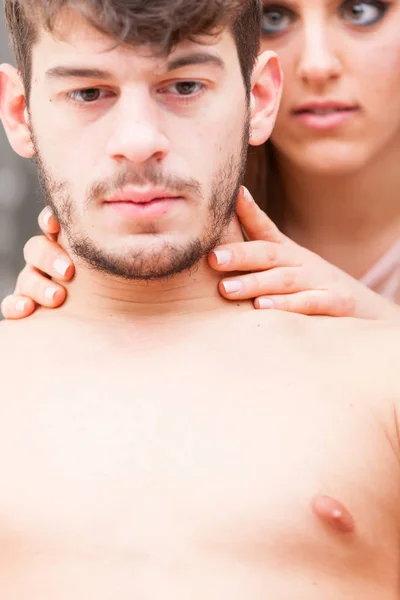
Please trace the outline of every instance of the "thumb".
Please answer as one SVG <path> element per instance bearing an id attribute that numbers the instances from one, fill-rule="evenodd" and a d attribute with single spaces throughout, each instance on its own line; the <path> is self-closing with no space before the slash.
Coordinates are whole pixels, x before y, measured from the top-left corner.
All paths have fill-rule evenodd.
<path id="1" fill-rule="evenodd" d="M 238 197 L 237 208 L 237 214 L 241 224 L 249 240 L 258 240 L 279 243 L 283 242 L 286 238 L 279 230 L 270 218 L 257 205 L 247 188 L 242 187 Z"/>

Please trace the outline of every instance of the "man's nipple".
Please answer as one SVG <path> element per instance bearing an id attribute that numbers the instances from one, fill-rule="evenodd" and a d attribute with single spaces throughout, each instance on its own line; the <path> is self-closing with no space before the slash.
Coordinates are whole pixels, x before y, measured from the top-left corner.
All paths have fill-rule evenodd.
<path id="1" fill-rule="evenodd" d="M 312 502 L 312 508 L 317 517 L 322 521 L 333 528 L 344 533 L 352 533 L 355 529 L 355 524 L 354 519 L 348 510 L 340 503 L 336 500 L 328 496 L 321 495 L 314 498 Z"/>

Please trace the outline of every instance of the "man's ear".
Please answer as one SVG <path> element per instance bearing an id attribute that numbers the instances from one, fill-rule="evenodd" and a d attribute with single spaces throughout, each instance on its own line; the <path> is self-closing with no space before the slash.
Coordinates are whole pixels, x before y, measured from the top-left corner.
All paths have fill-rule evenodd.
<path id="1" fill-rule="evenodd" d="M 278 57 L 274 52 L 268 51 L 264 51 L 258 58 L 252 74 L 252 86 L 250 102 L 251 111 L 250 122 L 251 130 L 249 144 L 255 146 L 265 143 L 272 133 L 279 107 L 282 93 L 283 77 Z"/>
<path id="2" fill-rule="evenodd" d="M 0 117 L 10 144 L 16 153 L 25 158 L 32 158 L 35 153 L 30 131 L 29 122 L 29 114 L 25 100 L 25 93 L 23 83 L 19 73 L 13 66 L 3 63 L 0 67 Z"/>

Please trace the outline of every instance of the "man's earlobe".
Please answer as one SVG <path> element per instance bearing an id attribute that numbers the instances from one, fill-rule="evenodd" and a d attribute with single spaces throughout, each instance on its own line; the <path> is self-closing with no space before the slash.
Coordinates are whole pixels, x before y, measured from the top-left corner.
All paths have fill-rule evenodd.
<path id="1" fill-rule="evenodd" d="M 16 153 L 25 158 L 32 158 L 35 153 L 31 137 L 31 132 L 29 122 L 29 112 L 26 106 L 24 86 L 19 73 L 12 65 L 4 64 L 0 66 L 0 117 L 10 144 Z"/>
<path id="2" fill-rule="evenodd" d="M 278 57 L 274 52 L 266 51 L 259 56 L 253 72 L 252 81 L 252 88 L 250 102 L 250 108 L 251 114 L 250 118 L 251 134 L 249 144 L 256 146 L 265 143 L 272 133 L 279 107 L 282 93 L 283 77 Z"/>

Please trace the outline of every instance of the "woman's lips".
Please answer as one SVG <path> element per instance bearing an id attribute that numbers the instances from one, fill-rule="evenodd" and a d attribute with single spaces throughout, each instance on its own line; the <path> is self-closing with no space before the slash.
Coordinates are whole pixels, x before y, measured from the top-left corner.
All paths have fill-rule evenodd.
<path id="1" fill-rule="evenodd" d="M 333 129 L 337 128 L 349 121 L 354 115 L 358 111 L 358 107 L 331 104 L 321 105 L 310 105 L 294 110 L 292 114 L 295 119 L 303 125 L 310 129 L 321 131 Z"/>

